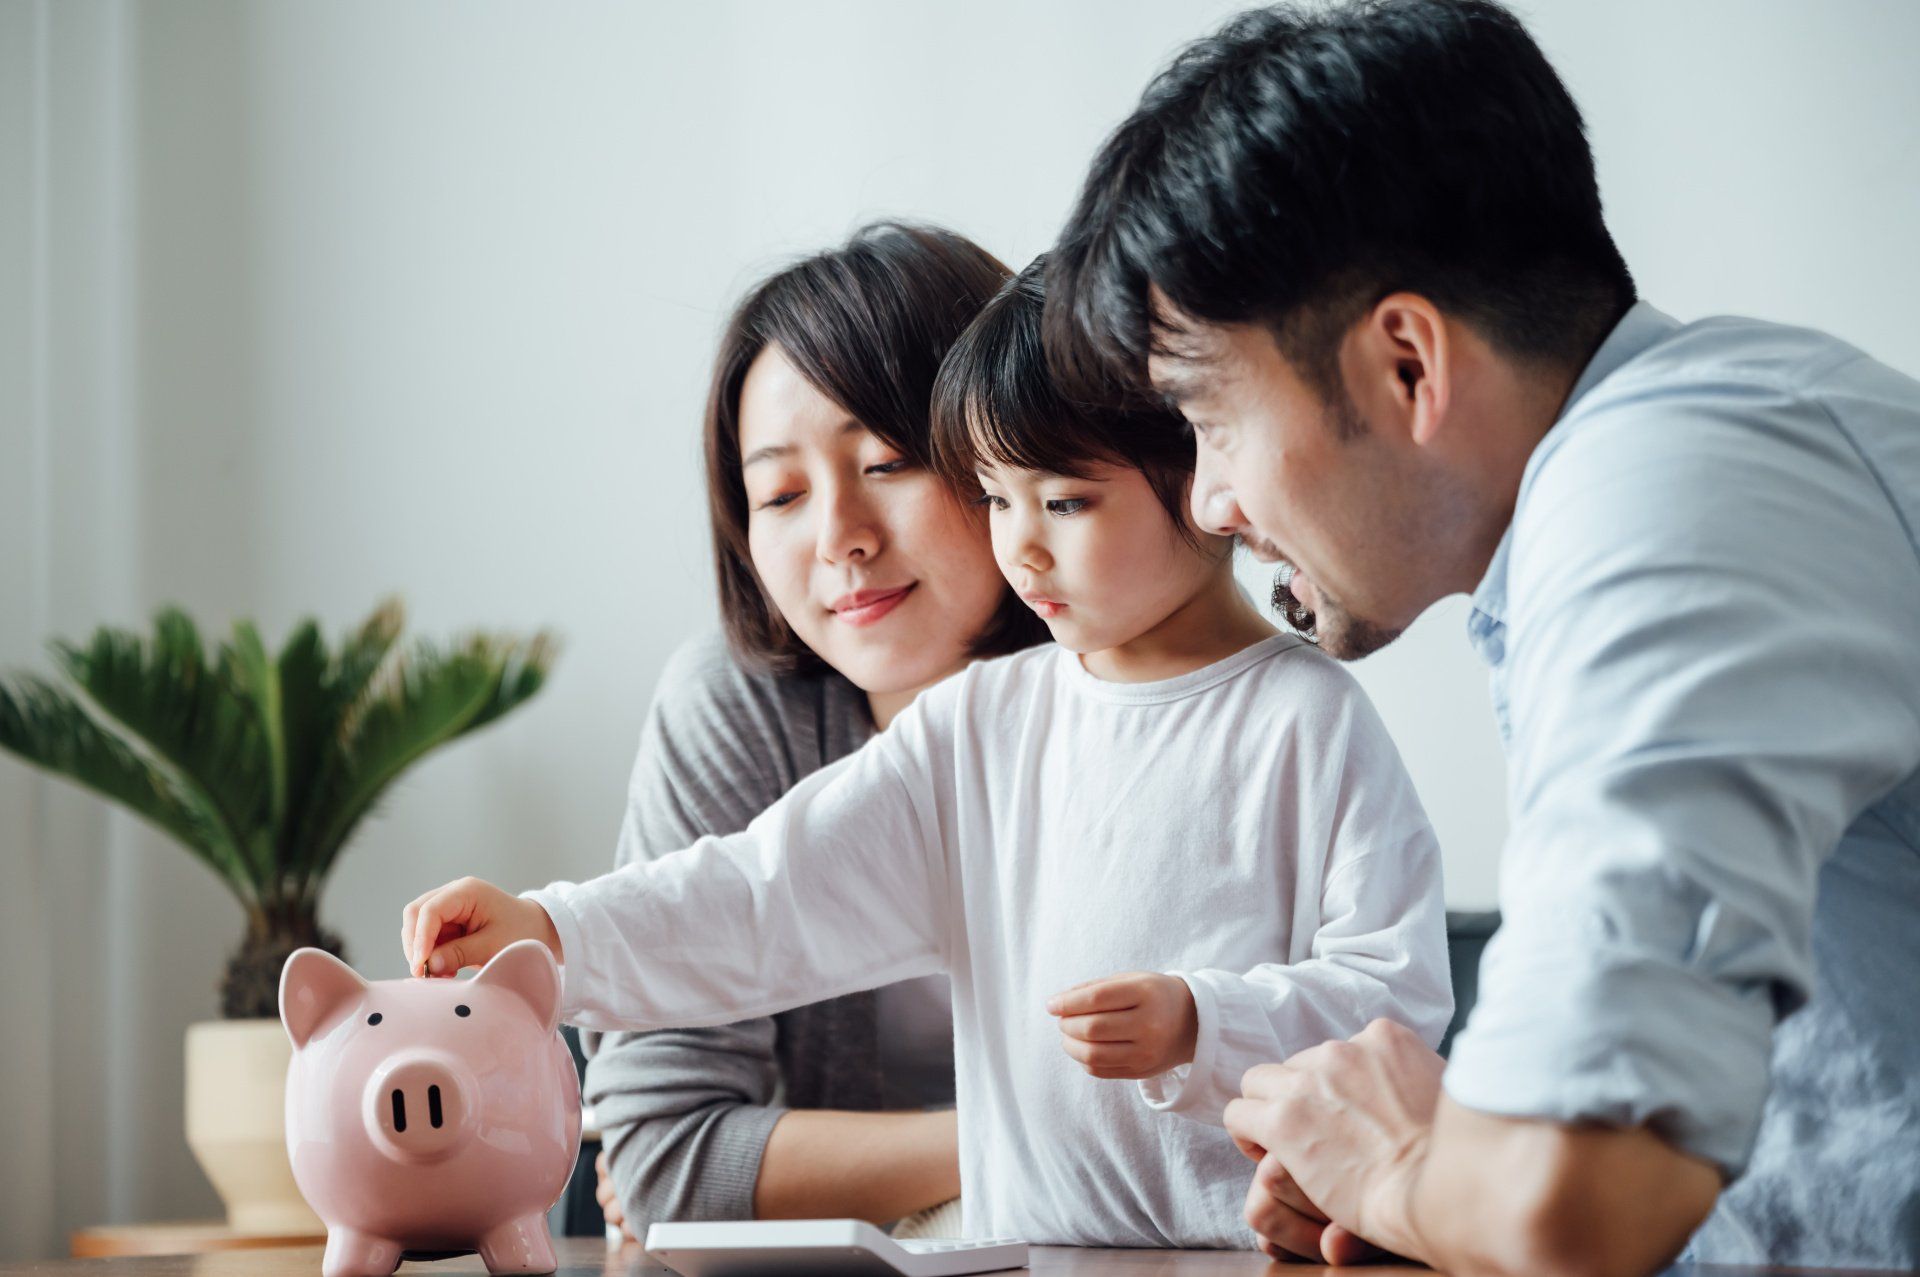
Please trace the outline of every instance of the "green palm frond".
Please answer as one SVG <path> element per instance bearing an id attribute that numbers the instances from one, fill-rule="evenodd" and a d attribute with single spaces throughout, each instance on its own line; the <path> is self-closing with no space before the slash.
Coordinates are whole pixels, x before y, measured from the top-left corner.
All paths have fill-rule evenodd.
<path id="1" fill-rule="evenodd" d="M 45 680 L 24 675 L 0 682 L 0 746 L 30 763 L 64 777 L 132 811 L 175 839 L 210 867 L 244 903 L 250 903 L 249 877 L 228 837 L 182 791 L 171 777 L 100 725 L 78 700 Z"/>
<path id="2" fill-rule="evenodd" d="M 335 660 L 317 624 L 309 620 L 298 625 L 280 651 L 274 670 L 279 686 L 279 709 L 283 746 L 281 754 L 285 771 L 284 796 L 280 826 L 283 844 L 307 822 L 319 767 L 343 713 L 329 681 L 335 677 Z"/>
<path id="3" fill-rule="evenodd" d="M 387 661 L 399 638 L 405 623 L 404 607 L 398 599 L 386 599 L 364 623 L 344 640 L 337 658 L 323 676 L 323 682 L 331 702 L 343 712 L 359 701 Z"/>
<path id="4" fill-rule="evenodd" d="M 314 809 L 324 817 L 310 829 L 298 859 L 316 882 L 325 876 L 353 830 L 405 770 L 426 753 L 509 712 L 539 690 L 550 667 L 553 640 L 544 633 L 525 643 L 485 635 L 475 636 L 449 649 L 422 643 L 390 661 L 344 718 L 336 743 L 322 770 Z"/>
<path id="5" fill-rule="evenodd" d="M 497 644 L 501 673 L 493 695 L 466 730 L 475 730 L 503 716 L 533 697 L 544 684 L 556 652 L 556 641 L 550 634 L 543 632 L 524 644 Z"/>
<path id="6" fill-rule="evenodd" d="M 421 642 L 401 649 L 404 609 L 389 599 L 332 651 L 314 621 L 301 622 L 275 656 L 250 622 L 242 621 L 210 657 L 192 620 L 174 608 L 158 614 L 151 637 L 103 626 L 85 644 L 55 643 L 53 652 L 72 689 L 24 673 L 0 684 L 0 748 L 94 790 L 146 817 L 206 862 L 255 914 L 255 928 L 313 908 L 325 876 L 360 823 L 403 772 L 434 749 L 505 715 L 537 693 L 550 671 L 554 641 L 544 633 L 526 641 L 482 634 L 445 647 Z"/>
<path id="7" fill-rule="evenodd" d="M 164 764 L 192 806 L 214 822 L 224 842 L 236 853 L 248 886 L 257 892 L 267 881 L 273 856 L 270 785 L 266 743 L 256 712 L 237 692 L 230 656 L 209 665 L 196 627 L 184 613 L 168 608 L 157 616 L 152 641 L 130 632 L 103 626 L 85 646 L 56 642 L 52 648 L 65 673 L 93 705 Z"/>

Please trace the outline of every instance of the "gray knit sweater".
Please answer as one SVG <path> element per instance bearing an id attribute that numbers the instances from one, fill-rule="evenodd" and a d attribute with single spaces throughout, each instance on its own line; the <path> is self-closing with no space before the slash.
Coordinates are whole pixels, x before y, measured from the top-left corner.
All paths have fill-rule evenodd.
<path id="1" fill-rule="evenodd" d="M 788 1108 L 877 1110 L 883 1093 L 874 992 L 865 992 L 723 1027 L 635 1034 L 583 1034 L 590 1059 L 583 1091 L 601 1126 L 613 1178 L 631 1230 L 639 1236 L 653 1220 L 750 1219 L 761 1156 L 773 1125 Z M 864 695 L 838 675 L 774 676 L 744 670 L 717 636 L 690 642 L 673 655 L 663 673 L 641 739 L 617 853 L 619 864 L 680 850 L 704 836 L 736 833 L 803 777 L 859 748 L 873 733 Z M 912 1096 L 910 1107 L 951 1106 L 954 1096 L 950 1070 L 931 1093 Z"/>

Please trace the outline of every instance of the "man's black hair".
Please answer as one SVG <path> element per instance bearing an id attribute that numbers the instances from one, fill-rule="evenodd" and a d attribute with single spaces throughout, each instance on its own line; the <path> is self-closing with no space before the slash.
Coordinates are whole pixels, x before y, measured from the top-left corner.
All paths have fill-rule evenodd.
<path id="1" fill-rule="evenodd" d="M 1244 13 L 1180 53 L 1101 148 L 1051 259 L 1046 331 L 1049 358 L 1066 386 L 1082 394 L 1100 385 L 1142 386 L 1147 356 L 1176 335 L 1152 307 L 1150 287 L 1194 319 L 1217 324 L 1256 323 L 1273 330 L 1284 353 L 1324 390 L 1339 385 L 1332 364 L 1340 337 L 1383 296 L 1406 289 L 1465 319 L 1511 357 L 1566 364 L 1582 362 L 1635 299 L 1633 280 L 1605 225 L 1582 117 L 1565 87 L 1519 20 L 1491 0 L 1365 0 L 1328 9 L 1285 4 Z"/>

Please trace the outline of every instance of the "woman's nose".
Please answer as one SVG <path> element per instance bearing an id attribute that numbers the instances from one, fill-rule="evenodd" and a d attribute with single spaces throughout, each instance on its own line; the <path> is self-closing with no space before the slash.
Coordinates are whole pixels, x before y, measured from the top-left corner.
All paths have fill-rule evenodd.
<path id="1" fill-rule="evenodd" d="M 850 492 L 832 490 L 821 504 L 822 515 L 817 540 L 817 552 L 822 560 L 831 563 L 871 559 L 877 555 L 884 541 L 883 530 L 870 505 Z"/>

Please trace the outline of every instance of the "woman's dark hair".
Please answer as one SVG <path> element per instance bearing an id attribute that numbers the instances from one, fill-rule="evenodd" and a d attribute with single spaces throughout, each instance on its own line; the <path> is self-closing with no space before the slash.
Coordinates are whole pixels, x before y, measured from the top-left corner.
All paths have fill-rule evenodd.
<path id="1" fill-rule="evenodd" d="M 1583 121 L 1564 85 L 1518 19 L 1491 0 L 1362 0 L 1332 8 L 1280 5 L 1241 14 L 1179 54 L 1099 151 L 1051 259 L 1048 355 L 1068 386 L 1142 385 L 1147 355 L 1168 349 L 1169 328 L 1150 300 L 1155 287 L 1182 312 L 1209 324 L 1256 323 L 1273 330 L 1285 354 L 1324 391 L 1339 384 L 1332 360 L 1340 338 L 1381 296 L 1408 289 L 1459 315 L 1514 357 L 1562 363 L 1583 361 L 1636 297 L 1632 278 L 1606 227 Z"/>
<path id="2" fill-rule="evenodd" d="M 843 245 L 803 259 L 763 281 L 742 300 L 723 329 L 714 365 L 704 424 L 704 445 L 720 608 L 727 637 L 738 656 L 774 673 L 818 672 L 826 666 L 788 627 L 753 568 L 748 545 L 748 505 L 739 449 L 739 397 L 750 366 L 765 349 L 776 345 L 805 379 L 881 440 L 918 466 L 931 466 L 929 404 L 935 375 L 948 348 L 1010 273 L 1001 262 L 961 235 L 937 227 L 878 221 L 860 229 Z M 1001 655 L 1046 639 L 1044 624 L 1008 589 L 988 627 L 969 644 L 972 655 Z"/>
<path id="3" fill-rule="evenodd" d="M 985 464 L 998 464 L 1028 471 L 1085 477 L 1093 464 L 1121 465 L 1142 472 L 1181 534 L 1196 545 L 1200 539 L 1186 512 L 1195 452 L 1179 415 L 1139 396 L 1094 400 L 1071 397 L 1058 388 L 1049 370 L 1042 342 L 1046 257 L 1043 253 L 999 290 L 949 350 L 934 384 L 932 407 L 934 467 L 960 492 L 979 493 L 977 471 Z"/>

